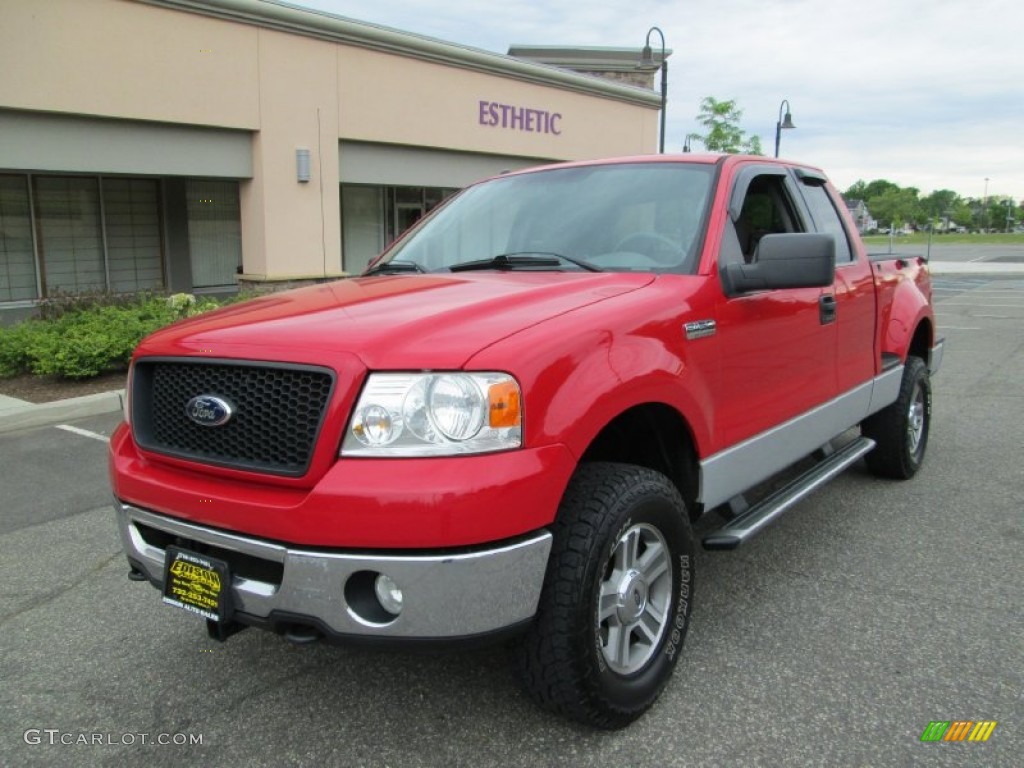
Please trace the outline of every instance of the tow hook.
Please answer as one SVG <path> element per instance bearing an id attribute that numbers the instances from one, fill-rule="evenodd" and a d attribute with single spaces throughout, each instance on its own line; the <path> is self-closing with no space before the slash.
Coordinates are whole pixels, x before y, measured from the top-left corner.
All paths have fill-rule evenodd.
<path id="1" fill-rule="evenodd" d="M 128 576 L 129 580 L 136 582 L 140 582 L 148 580 L 147 576 L 140 570 L 133 566 L 130 570 Z"/>
<path id="2" fill-rule="evenodd" d="M 283 633 L 284 639 L 295 645 L 304 645 L 316 643 L 322 638 L 322 634 L 318 630 L 313 627 L 299 624 L 293 624 L 286 629 Z"/>
<path id="3" fill-rule="evenodd" d="M 219 642 L 224 642 L 233 635 L 238 633 L 247 628 L 247 625 L 233 621 L 224 621 L 220 622 L 207 619 L 206 624 L 207 633 L 210 638 Z"/>

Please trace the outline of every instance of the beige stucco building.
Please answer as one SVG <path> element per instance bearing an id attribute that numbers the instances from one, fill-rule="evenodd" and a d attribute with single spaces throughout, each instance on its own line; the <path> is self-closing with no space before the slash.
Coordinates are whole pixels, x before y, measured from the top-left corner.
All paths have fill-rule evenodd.
<path id="1" fill-rule="evenodd" d="M 239 284 L 331 278 L 357 272 L 396 235 L 444 197 L 477 178 L 544 162 L 654 152 L 657 142 L 659 97 L 650 89 L 271 2 L 256 0 L 1 0 L 0 21 L 0 307 L 27 307 L 43 296 L 91 290 L 226 290 Z"/>

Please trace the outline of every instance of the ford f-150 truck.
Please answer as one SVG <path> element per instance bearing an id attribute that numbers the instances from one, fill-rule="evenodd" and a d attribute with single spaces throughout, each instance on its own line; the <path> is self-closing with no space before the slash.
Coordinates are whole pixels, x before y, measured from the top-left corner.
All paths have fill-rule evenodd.
<path id="1" fill-rule="evenodd" d="M 883 477 L 910 478 L 921 466 L 930 432 L 931 375 L 942 361 L 924 260 L 868 258 L 838 194 L 816 168 L 757 157 L 684 155 L 583 162 L 510 173 L 468 187 L 409 230 L 357 278 L 326 282 L 241 303 L 168 327 L 145 339 L 133 355 L 124 422 L 111 440 L 110 469 L 117 519 L 133 579 L 153 583 L 167 602 L 204 617 L 211 636 L 222 640 L 248 625 L 273 630 L 291 639 L 423 644 L 512 639 L 516 666 L 531 697 L 554 711 L 600 728 L 623 727 L 653 704 L 678 661 L 694 603 L 694 521 L 704 513 L 702 545 L 731 550 L 858 459 Z"/>

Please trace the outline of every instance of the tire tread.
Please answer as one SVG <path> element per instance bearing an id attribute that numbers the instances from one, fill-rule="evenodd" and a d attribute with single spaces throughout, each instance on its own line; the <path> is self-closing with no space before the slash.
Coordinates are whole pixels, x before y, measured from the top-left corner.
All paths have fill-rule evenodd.
<path id="1" fill-rule="evenodd" d="M 586 618 L 578 614 L 591 608 L 587 601 L 578 600 L 577 595 L 586 590 L 592 554 L 605 538 L 614 534 L 615 516 L 609 512 L 624 499 L 650 493 L 671 494 L 681 513 L 682 522 L 688 531 L 689 525 L 682 499 L 674 485 L 658 472 L 639 466 L 603 462 L 580 465 L 567 491 L 552 529 L 554 540 L 540 603 L 533 627 L 515 648 L 515 663 L 520 679 L 529 695 L 542 707 L 582 723 L 605 729 L 619 728 L 629 724 L 650 707 L 656 695 L 640 707 L 624 710 L 602 696 L 590 679 L 592 673 L 584 661 L 587 639 Z"/>
<path id="2" fill-rule="evenodd" d="M 910 456 L 906 443 L 906 416 L 913 393 L 915 382 L 921 379 L 926 387 L 928 428 L 930 432 L 930 383 L 928 379 L 927 366 L 921 358 L 914 356 L 907 356 L 899 396 L 895 402 L 871 416 L 862 423 L 862 434 L 876 441 L 876 446 L 865 458 L 868 468 L 877 476 L 895 479 L 908 479 L 916 473 L 921 465 Z M 921 460 L 925 457 L 922 451 Z"/>

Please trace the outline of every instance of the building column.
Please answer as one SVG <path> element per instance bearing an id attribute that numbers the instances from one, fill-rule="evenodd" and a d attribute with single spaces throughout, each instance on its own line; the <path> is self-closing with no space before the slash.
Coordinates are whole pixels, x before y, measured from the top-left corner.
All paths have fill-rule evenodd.
<path id="1" fill-rule="evenodd" d="M 337 58 L 334 45 L 261 28 L 259 35 L 260 128 L 253 137 L 253 178 L 240 184 L 243 266 L 241 285 L 292 283 L 338 277 L 342 274 L 341 262 L 338 151 L 338 115 Z M 298 181 L 297 150 L 309 151 L 309 181 Z"/>

